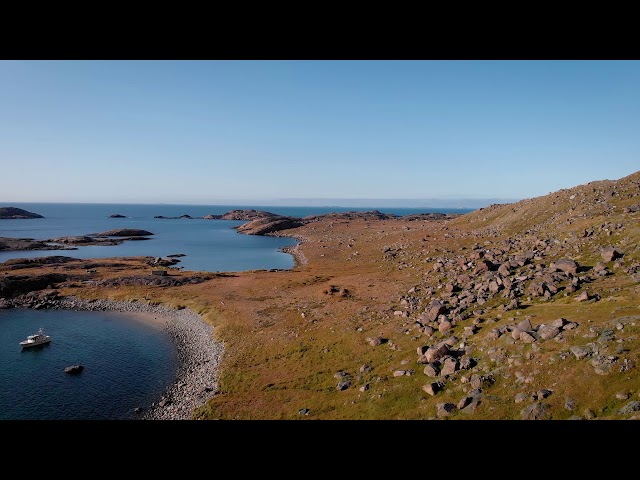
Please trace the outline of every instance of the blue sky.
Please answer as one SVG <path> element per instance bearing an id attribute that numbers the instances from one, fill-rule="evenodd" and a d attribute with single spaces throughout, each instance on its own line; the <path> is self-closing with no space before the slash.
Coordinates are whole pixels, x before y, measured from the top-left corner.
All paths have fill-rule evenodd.
<path id="1" fill-rule="evenodd" d="M 621 178 L 640 169 L 640 61 L 499 60 L 369 61 L 348 60 L 172 61 L 36 61 L 0 61 L 0 200 L 5 205 L 15 202 L 81 202 L 302 205 L 315 203 L 348 206 L 350 199 L 379 199 L 408 206 L 475 198 L 475 204 L 534 197 L 596 180 Z"/>

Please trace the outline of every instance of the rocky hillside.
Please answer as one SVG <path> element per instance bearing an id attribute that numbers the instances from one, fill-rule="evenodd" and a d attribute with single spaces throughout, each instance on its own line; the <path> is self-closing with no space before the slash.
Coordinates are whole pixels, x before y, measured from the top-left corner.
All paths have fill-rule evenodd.
<path id="1" fill-rule="evenodd" d="M 297 284 L 290 280 L 279 302 L 256 305 L 255 325 L 273 325 L 255 330 L 275 336 L 286 333 L 291 343 L 282 340 L 266 359 L 265 383 L 274 394 L 260 391 L 258 404 L 279 397 L 284 403 L 297 399 L 296 388 L 311 396 L 297 414 L 319 418 L 576 419 L 640 418 L 640 381 L 634 373 L 640 359 L 640 188 L 640 172 L 619 180 L 595 182 L 511 204 L 496 205 L 461 216 L 402 219 L 376 215 L 331 214 L 307 219 L 303 226 L 280 232 L 304 240 L 300 247 L 310 262 L 300 270 L 308 272 L 308 281 Z M 229 392 L 212 401 L 203 418 L 257 415 L 250 407 L 237 409 L 243 383 L 233 381 Z M 271 403 L 274 410 L 267 418 L 295 418 Z M 299 363 L 289 361 L 294 345 L 306 346 L 295 355 Z M 322 291 L 324 299 L 309 291 L 311 284 Z M 297 323 L 288 310 L 297 310 L 302 317 Z M 263 295 L 274 296 L 273 289 L 265 289 Z M 233 301 L 234 308 L 242 308 L 241 302 Z M 334 393 L 328 391 L 332 377 Z"/>

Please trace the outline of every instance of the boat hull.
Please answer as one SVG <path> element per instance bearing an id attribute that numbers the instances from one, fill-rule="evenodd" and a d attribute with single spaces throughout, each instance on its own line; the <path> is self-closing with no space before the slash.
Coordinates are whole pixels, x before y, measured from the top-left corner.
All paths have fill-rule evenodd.
<path id="1" fill-rule="evenodd" d="M 49 344 L 52 341 L 49 339 L 47 340 L 35 342 L 25 342 L 27 343 L 21 342 L 20 344 L 23 349 L 26 348 L 30 348 L 37 347 Z"/>

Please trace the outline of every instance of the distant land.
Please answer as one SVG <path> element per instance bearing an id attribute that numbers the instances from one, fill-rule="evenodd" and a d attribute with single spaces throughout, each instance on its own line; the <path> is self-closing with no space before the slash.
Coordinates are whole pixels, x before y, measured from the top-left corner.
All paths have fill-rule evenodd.
<path id="1" fill-rule="evenodd" d="M 495 204 L 514 203 L 521 199 L 505 198 L 449 198 L 427 199 L 380 199 L 366 198 L 360 199 L 296 198 L 288 199 L 273 199 L 263 204 L 277 206 L 282 205 L 297 206 L 338 207 L 384 207 L 407 208 L 480 208 Z M 257 204 L 258 201 L 253 200 L 253 204 Z"/>
<path id="2" fill-rule="evenodd" d="M 441 208 L 477 209 L 496 204 L 515 203 L 521 198 L 470 198 L 452 197 L 448 198 L 403 199 L 365 198 L 282 198 L 260 199 L 243 198 L 229 199 L 215 199 L 197 198 L 164 200 L 156 202 L 151 201 L 135 202 L 64 202 L 54 201 L 41 203 L 107 203 L 175 205 L 191 205 L 232 206 L 236 205 L 249 206 L 270 206 L 348 208 L 422 208 L 431 210 Z M 33 202 L 20 202 L 24 203 L 35 203 Z"/>
<path id="3" fill-rule="evenodd" d="M 398 199 L 387 199 L 365 198 L 358 199 L 348 198 L 289 198 L 255 199 L 246 198 L 230 199 L 212 199 L 200 198 L 176 199 L 157 201 L 144 201 L 130 202 L 122 200 L 118 201 L 75 201 L 67 202 L 58 200 L 24 201 L 18 202 L 26 204 L 34 203 L 73 204 L 135 204 L 158 205 L 188 205 L 211 206 L 259 206 L 345 208 L 419 208 L 432 211 L 442 208 L 465 209 L 477 209 L 497 204 L 514 203 L 522 199 L 508 198 L 471 198 L 450 197 L 452 198 Z M 10 204 L 17 202 L 14 200 L 8 200 L 0 203 Z"/>
<path id="4" fill-rule="evenodd" d="M 41 215 L 18 208 L 12 207 L 0 207 L 0 219 L 24 219 L 39 218 L 43 218 Z"/>

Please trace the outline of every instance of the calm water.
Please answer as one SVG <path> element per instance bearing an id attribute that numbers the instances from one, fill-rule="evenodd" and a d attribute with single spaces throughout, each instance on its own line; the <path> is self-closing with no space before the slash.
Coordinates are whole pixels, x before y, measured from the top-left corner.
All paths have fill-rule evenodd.
<path id="1" fill-rule="evenodd" d="M 84 259 L 129 256 L 165 257 L 172 254 L 186 254 L 176 266 L 195 271 L 243 271 L 255 269 L 288 269 L 294 266 L 293 256 L 279 251 L 283 247 L 296 244 L 294 239 L 239 234 L 232 228 L 246 222 L 242 221 L 192 219 L 157 219 L 153 216 L 178 217 L 185 214 L 194 217 L 201 217 L 210 214 L 222 214 L 235 209 L 250 209 L 263 210 L 278 214 L 299 217 L 311 215 L 354 210 L 365 211 L 374 208 L 233 206 L 102 204 L 7 203 L 6 203 L 0 206 L 12 206 L 43 215 L 41 219 L 0 220 L 0 237 L 29 238 L 41 240 L 66 236 L 87 235 L 117 228 L 140 228 L 154 233 L 149 240 L 125 242 L 115 246 L 98 246 L 80 247 L 76 250 L 63 250 L 0 252 L 0 262 L 15 258 L 61 255 Z M 425 209 L 407 208 L 377 209 L 399 215 L 425 213 Z M 464 213 L 472 210 L 442 209 L 442 213 Z M 122 214 L 127 218 L 108 218 L 112 214 Z"/>
<path id="2" fill-rule="evenodd" d="M 81 420 L 132 419 L 140 417 L 133 411 L 137 407 L 147 407 L 158 400 L 166 388 L 175 380 L 177 364 L 176 352 L 169 338 L 160 327 L 129 318 L 119 313 L 56 310 L 41 311 L 12 309 L 0 311 L 0 420 Z M 36 332 L 41 326 L 52 339 L 49 345 L 23 350 L 18 343 Z M 86 368 L 79 374 L 73 375 L 64 372 L 65 367 L 80 364 Z"/>

